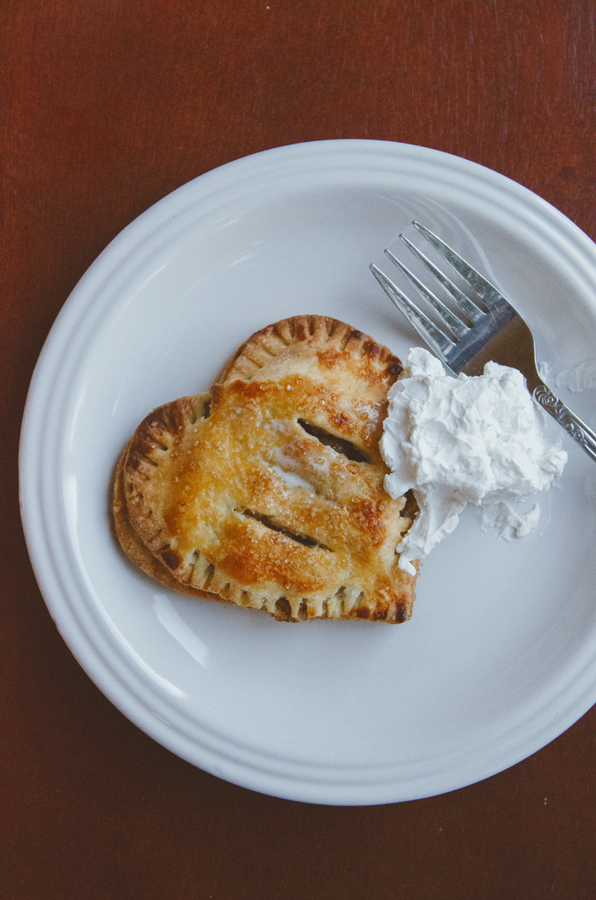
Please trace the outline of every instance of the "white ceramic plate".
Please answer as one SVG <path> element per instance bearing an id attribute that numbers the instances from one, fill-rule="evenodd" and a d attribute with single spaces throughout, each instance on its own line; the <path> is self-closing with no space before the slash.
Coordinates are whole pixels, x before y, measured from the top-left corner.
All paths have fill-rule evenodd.
<path id="1" fill-rule="evenodd" d="M 331 141 L 284 147 L 243 159 L 202 176 L 163 199 L 124 230 L 99 257 L 68 299 L 48 338 L 32 382 L 22 437 L 21 486 L 25 530 L 38 581 L 61 634 L 94 682 L 138 726 L 182 758 L 231 782 L 280 797 L 326 804 L 373 804 L 431 796 L 480 780 L 525 758 L 566 729 L 596 701 L 595 515 L 596 466 L 560 431 L 570 458 L 559 489 L 550 492 L 550 520 L 543 533 L 513 544 L 481 532 L 473 512 L 422 566 L 413 620 L 402 626 L 323 622 L 280 625 L 267 615 L 175 595 L 133 569 L 115 545 L 107 506 L 115 461 L 138 422 L 156 405 L 209 387 L 231 352 L 256 329 L 289 315 L 315 313 L 339 317 L 385 343 L 403 357 L 417 340 L 368 271 L 370 261 L 385 265 L 383 251 L 416 216 L 479 264 L 517 304 L 535 330 L 539 357 L 557 371 L 591 356 L 596 342 L 596 247 L 568 219 L 528 190 L 474 163 L 429 149 L 383 142 Z M 563 398 L 594 426 L 594 391 Z"/>

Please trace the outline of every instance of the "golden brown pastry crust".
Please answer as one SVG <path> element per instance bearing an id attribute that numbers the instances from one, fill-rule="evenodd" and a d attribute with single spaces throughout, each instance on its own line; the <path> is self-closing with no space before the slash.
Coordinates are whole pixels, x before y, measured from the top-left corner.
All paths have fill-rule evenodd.
<path id="1" fill-rule="evenodd" d="M 116 482 L 114 509 L 118 535 L 125 552 L 141 569 L 176 589 L 270 612 L 278 619 L 295 621 L 302 618 L 354 618 L 399 622 L 411 617 L 415 578 L 399 569 L 395 549 L 412 519 L 401 516 L 405 499 L 393 500 L 382 487 L 387 470 L 378 451 L 388 389 L 401 372 L 401 363 L 388 349 L 344 323 L 322 316 L 297 316 L 260 330 L 240 347 L 209 394 L 182 398 L 153 411 L 139 426 L 124 453 Z"/>
<path id="2" fill-rule="evenodd" d="M 139 568 L 148 575 L 160 581 L 167 587 L 182 593 L 206 599 L 223 600 L 219 596 L 181 583 L 171 574 L 169 569 L 148 549 L 130 523 L 124 488 L 124 465 L 128 450 L 128 445 L 121 456 L 117 467 L 114 484 L 112 510 L 116 534 L 121 547 L 130 560 Z"/>

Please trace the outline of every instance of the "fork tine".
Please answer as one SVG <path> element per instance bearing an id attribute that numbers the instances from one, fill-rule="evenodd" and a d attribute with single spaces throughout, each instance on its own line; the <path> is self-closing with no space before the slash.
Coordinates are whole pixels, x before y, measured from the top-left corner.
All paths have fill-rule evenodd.
<path id="1" fill-rule="evenodd" d="M 505 300 L 502 294 L 483 276 L 435 234 L 417 221 L 412 221 L 414 226 L 464 279 L 470 285 L 489 308 L 496 302 Z"/>
<path id="2" fill-rule="evenodd" d="M 408 248 L 424 265 L 437 280 L 448 292 L 459 307 L 468 317 L 473 323 L 477 322 L 485 313 L 469 298 L 421 251 L 404 235 L 400 233 L 399 237 Z"/>
<path id="3" fill-rule="evenodd" d="M 456 339 L 460 340 L 471 329 L 456 315 L 431 291 L 389 250 L 385 248 L 385 253 L 391 260 L 406 276 L 413 285 L 428 303 L 435 309 Z"/>
<path id="4" fill-rule="evenodd" d="M 446 359 L 447 354 L 457 345 L 450 339 L 374 264 L 370 264 L 370 269 L 389 297 L 440 359 L 447 364 Z"/>

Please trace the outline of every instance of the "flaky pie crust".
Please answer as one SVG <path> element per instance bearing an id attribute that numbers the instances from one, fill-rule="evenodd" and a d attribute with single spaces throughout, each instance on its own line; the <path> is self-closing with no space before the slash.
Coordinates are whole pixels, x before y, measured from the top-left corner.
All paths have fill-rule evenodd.
<path id="1" fill-rule="evenodd" d="M 345 323 L 324 316 L 290 317 L 257 332 L 240 347 L 209 394 L 181 398 L 154 410 L 138 427 L 121 456 L 115 481 L 113 511 L 117 534 L 124 552 L 142 570 L 174 590 L 268 612 L 279 620 L 293 621 L 312 618 L 365 619 L 397 623 L 411 618 L 416 578 L 399 569 L 396 548 L 416 512 L 404 498 L 392 499 L 382 487 L 387 470 L 378 448 L 387 402 L 387 391 L 403 370 L 400 361 L 385 347 Z"/>

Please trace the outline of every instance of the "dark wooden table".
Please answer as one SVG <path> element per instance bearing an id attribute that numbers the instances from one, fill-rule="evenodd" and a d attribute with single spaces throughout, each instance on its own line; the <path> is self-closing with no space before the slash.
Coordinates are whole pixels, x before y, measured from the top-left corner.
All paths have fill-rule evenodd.
<path id="1" fill-rule="evenodd" d="M 457 154 L 502 172 L 546 198 L 596 240 L 596 3 L 588 0 L 159 0 L 4 0 L 0 7 L 1 42 L 2 268 L 1 308 L 3 448 L 1 641 L 2 753 L 0 897 L 4 900 L 75 900 L 187 898 L 222 900 L 348 898 L 583 900 L 595 896 L 595 710 L 541 751 L 502 774 L 450 794 L 401 804 L 355 808 L 316 806 L 263 796 L 206 775 L 159 746 L 121 715 L 80 669 L 52 623 L 36 584 L 20 527 L 17 487 L 17 451 L 22 412 L 33 367 L 54 319 L 74 285 L 106 244 L 131 220 L 174 188 L 222 163 L 278 145 L 329 138 L 371 138 L 419 144 Z"/>

